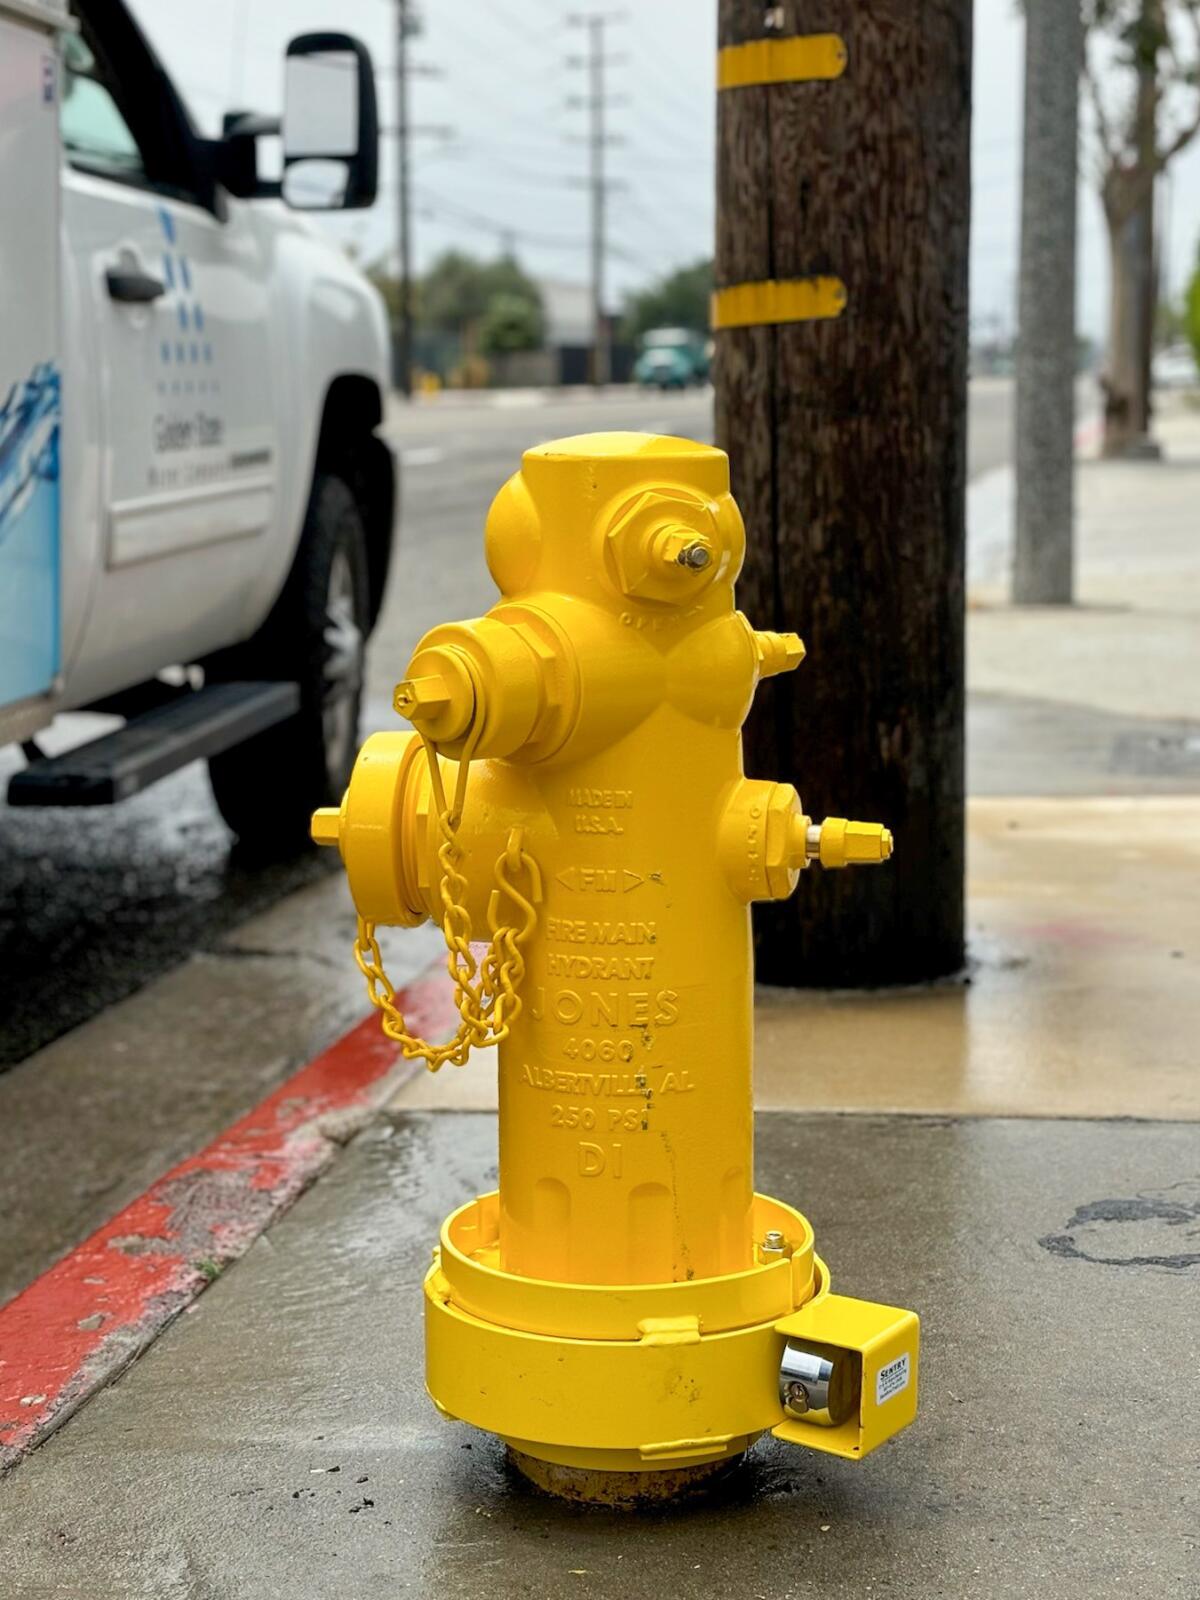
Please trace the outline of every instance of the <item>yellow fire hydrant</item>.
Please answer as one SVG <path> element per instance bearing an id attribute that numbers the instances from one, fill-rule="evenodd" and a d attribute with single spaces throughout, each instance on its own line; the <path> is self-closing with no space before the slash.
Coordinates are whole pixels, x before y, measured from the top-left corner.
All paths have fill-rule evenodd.
<path id="1" fill-rule="evenodd" d="M 365 742 L 341 808 L 315 814 L 313 838 L 340 847 L 360 918 L 356 955 L 388 1034 L 434 1069 L 498 1043 L 500 1186 L 447 1218 L 426 1284 L 427 1388 L 440 1412 L 503 1437 L 526 1475 L 563 1494 L 610 1502 L 671 1493 L 744 1451 L 762 1433 L 856 1460 L 914 1418 L 919 1324 L 913 1312 L 834 1295 L 807 1220 L 789 1205 L 753 1191 L 751 901 L 787 897 L 810 860 L 831 868 L 885 861 L 893 842 L 883 826 L 805 816 L 793 787 L 743 776 L 740 731 L 758 679 L 798 667 L 805 651 L 796 635 L 755 632 L 733 603 L 746 540 L 722 451 L 683 439 L 614 432 L 559 440 L 531 450 L 494 501 L 486 526 L 487 561 L 502 598 L 484 618 L 434 628 L 419 644 L 394 703 L 417 733 L 378 733 Z M 431 1046 L 409 1033 L 383 968 L 375 929 L 432 919 L 443 924 L 461 1022 L 449 1043 Z M 471 940 L 486 927 L 491 941 L 481 958 Z"/>

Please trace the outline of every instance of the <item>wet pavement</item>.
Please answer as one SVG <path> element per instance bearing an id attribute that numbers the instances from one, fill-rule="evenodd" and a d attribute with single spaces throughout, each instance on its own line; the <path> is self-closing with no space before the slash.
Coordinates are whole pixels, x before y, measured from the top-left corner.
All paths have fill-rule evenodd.
<path id="1" fill-rule="evenodd" d="M 0 1306 L 183 1158 L 198 1150 L 361 1019 L 367 1006 L 362 981 L 351 956 L 356 917 L 341 874 L 333 873 L 259 913 L 0 1077 L 0 1121 L 7 1158 L 0 1166 Z M 442 950 L 438 934 L 428 927 L 387 943 L 389 969 L 400 986 L 425 969 Z"/>
<path id="2" fill-rule="evenodd" d="M 197 764 L 115 808 L 39 811 L 0 808 L 0 967 L 3 971 L 3 1025 L 0 1029 L 0 1069 L 13 1064 L 120 999 L 197 948 L 210 947 L 249 916 L 323 876 L 339 864 L 312 853 L 288 862 L 267 865 L 242 859 L 215 810 L 204 769 Z M 0 793 L 21 761 L 0 751 Z"/>
<path id="3" fill-rule="evenodd" d="M 1199 1119 L 1200 954 L 1194 885 L 1200 878 L 1200 806 L 1195 797 L 1077 798 L 973 798 L 968 805 L 968 969 L 954 980 L 891 990 L 832 992 L 760 988 L 756 994 L 754 1095 L 759 1108 L 1046 1117 Z M 454 1110 L 496 1109 L 494 1074 L 417 1074 L 402 1093 L 405 1106 Z"/>
<path id="4" fill-rule="evenodd" d="M 1190 1394 L 1200 1350 L 1194 1307 L 1200 1266 L 1200 1156 L 1195 1125 L 759 1115 L 759 1186 L 806 1209 L 839 1290 L 916 1306 L 923 1318 L 922 1408 L 915 1426 L 858 1466 L 766 1441 L 709 1499 L 648 1515 L 573 1509 L 543 1498 L 512 1476 L 495 1441 L 437 1418 L 423 1392 L 419 1285 L 442 1214 L 495 1180 L 494 1118 L 479 1114 L 397 1112 L 360 1136 L 336 1167 L 115 1385 L 103 1393 L 0 1485 L 0 1562 L 12 1600 L 87 1593 L 111 1600 L 255 1600 L 292 1593 L 314 1600 L 414 1595 L 577 1596 L 866 1596 L 1096 1600 L 1115 1595 L 1194 1600 L 1200 1578 L 1200 1479 Z"/>

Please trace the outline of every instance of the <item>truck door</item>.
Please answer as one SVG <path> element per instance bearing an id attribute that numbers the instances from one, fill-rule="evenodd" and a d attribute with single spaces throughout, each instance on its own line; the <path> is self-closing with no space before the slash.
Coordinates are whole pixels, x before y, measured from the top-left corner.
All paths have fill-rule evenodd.
<path id="1" fill-rule="evenodd" d="M 65 159 L 64 226 L 79 291 L 91 297 L 100 388 L 99 438 L 104 498 L 102 571 L 89 617 L 85 654 L 104 665 L 102 677 L 127 682 L 229 643 L 236 635 L 243 586 L 261 559 L 260 541 L 269 536 L 275 511 L 277 459 L 266 251 L 246 209 L 219 218 L 188 155 L 196 146 L 178 103 L 142 40 L 117 8 L 104 5 L 105 29 L 88 24 L 91 5 L 79 4 L 81 33 L 65 40 L 61 121 Z"/>

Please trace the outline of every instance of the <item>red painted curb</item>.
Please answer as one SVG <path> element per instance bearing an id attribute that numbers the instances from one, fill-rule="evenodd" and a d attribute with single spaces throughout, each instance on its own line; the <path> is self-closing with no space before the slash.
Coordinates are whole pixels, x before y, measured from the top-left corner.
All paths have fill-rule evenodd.
<path id="1" fill-rule="evenodd" d="M 68 1418 L 89 1396 L 117 1376 L 229 1263 L 237 1259 L 322 1171 L 337 1149 L 417 1066 L 402 1060 L 373 1013 L 200 1151 L 177 1165 L 0 1310 L 0 1472 L 10 1466 Z M 418 1033 L 440 1037 L 451 1032 L 458 1021 L 445 971 L 440 966 L 418 979 L 397 997 Z"/>

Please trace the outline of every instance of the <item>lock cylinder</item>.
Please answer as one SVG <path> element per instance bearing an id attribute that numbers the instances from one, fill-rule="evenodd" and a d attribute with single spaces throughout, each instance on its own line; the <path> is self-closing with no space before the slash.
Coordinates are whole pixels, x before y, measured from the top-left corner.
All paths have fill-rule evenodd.
<path id="1" fill-rule="evenodd" d="M 787 1417 L 801 1419 L 813 1425 L 836 1428 L 850 1417 L 860 1401 L 861 1370 L 851 1353 L 828 1347 L 819 1349 L 788 1340 L 784 1344 L 780 1366 L 780 1399 Z"/>
<path id="2" fill-rule="evenodd" d="M 486 555 L 502 596 L 486 617 L 435 628 L 418 644 L 394 703 L 414 731 L 378 733 L 365 742 L 342 806 L 316 813 L 313 838 L 340 848 L 361 922 L 356 954 L 389 1035 L 434 1070 L 462 1063 L 472 1048 L 497 1045 L 500 1131 L 499 1185 L 446 1218 L 426 1284 L 426 1386 L 439 1411 L 502 1438 L 522 1472 L 559 1494 L 611 1504 L 672 1495 L 739 1455 L 764 1433 L 857 1461 L 915 1415 L 918 1330 L 913 1312 L 836 1295 L 803 1213 L 755 1189 L 753 1160 L 751 902 L 790 895 L 811 863 L 830 869 L 886 863 L 893 841 L 884 825 L 808 817 L 794 787 L 743 776 L 740 731 L 758 680 L 799 667 L 805 651 L 796 634 L 754 631 L 733 605 L 745 537 L 722 452 L 691 441 L 617 432 L 559 440 L 530 451 L 489 512 Z M 463 1022 L 454 1042 L 432 1045 L 412 1035 L 384 972 L 378 933 L 429 918 L 443 924 Z"/>

